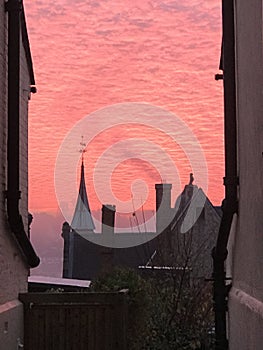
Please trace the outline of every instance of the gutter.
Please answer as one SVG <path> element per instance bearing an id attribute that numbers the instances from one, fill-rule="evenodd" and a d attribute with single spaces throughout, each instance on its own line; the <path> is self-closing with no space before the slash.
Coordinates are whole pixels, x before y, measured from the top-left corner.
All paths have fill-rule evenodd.
<path id="1" fill-rule="evenodd" d="M 216 350 L 228 350 L 228 343 L 226 325 L 227 298 L 230 287 L 226 285 L 225 261 L 227 257 L 227 246 L 233 215 L 238 212 L 237 189 L 238 184 L 237 169 L 237 142 L 236 107 L 236 87 L 235 56 L 235 23 L 234 0 L 222 0 L 223 43 L 220 67 L 223 71 L 224 103 L 224 125 L 225 147 L 225 175 L 224 179 L 225 193 L 225 198 L 222 204 L 223 215 L 219 230 L 216 246 L 213 250 L 212 254 L 213 260 L 213 294 L 215 317 Z M 216 81 L 220 75 L 216 75 Z"/>
<path id="2" fill-rule="evenodd" d="M 20 169 L 19 163 L 20 161 L 19 155 L 20 151 L 20 130 L 19 126 L 20 122 L 20 33 L 21 23 L 20 19 L 23 8 L 22 2 L 18 0 L 9 0 L 6 4 L 6 10 L 8 13 L 8 129 L 7 152 L 7 189 L 6 193 L 7 203 L 7 211 L 9 224 L 11 229 L 14 234 L 19 246 L 28 265 L 32 268 L 38 266 L 40 261 L 33 248 L 24 227 L 22 217 L 19 211 L 19 201 L 21 197 L 21 193 L 19 189 Z"/>

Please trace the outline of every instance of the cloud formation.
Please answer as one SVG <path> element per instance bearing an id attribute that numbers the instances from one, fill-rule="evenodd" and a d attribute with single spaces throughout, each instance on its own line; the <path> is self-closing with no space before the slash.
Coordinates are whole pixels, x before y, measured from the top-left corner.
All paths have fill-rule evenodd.
<path id="1" fill-rule="evenodd" d="M 25 0 L 26 14 L 38 92 L 30 101 L 30 210 L 52 211 L 57 205 L 54 191 L 53 178 L 57 152 L 64 137 L 77 121 L 93 111 L 111 104 L 123 102 L 142 101 L 161 106 L 173 112 L 188 124 L 198 138 L 206 155 L 210 179 L 208 195 L 213 202 L 220 203 L 224 189 L 219 187 L 223 174 L 223 146 L 222 83 L 213 81 L 218 69 L 221 41 L 221 11 L 219 2 L 214 0 L 201 3 L 195 0 L 177 1 L 162 0 L 144 1 L 86 1 L 58 0 L 55 4 L 50 0 L 37 0 L 33 2 Z M 90 203 L 96 206 L 100 205 L 88 184 L 88 189 L 91 193 Z M 181 175 L 188 182 L 188 173 Z M 87 169 L 88 176 L 92 174 L 92 169 Z M 152 177 L 149 172 L 149 184 Z M 100 153 L 100 148 L 93 151 Z M 162 143 L 162 139 L 155 141 Z"/>

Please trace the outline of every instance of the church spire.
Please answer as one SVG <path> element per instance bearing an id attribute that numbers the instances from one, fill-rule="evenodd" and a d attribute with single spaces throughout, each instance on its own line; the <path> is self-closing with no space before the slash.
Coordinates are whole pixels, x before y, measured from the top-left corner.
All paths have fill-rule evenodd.
<path id="1" fill-rule="evenodd" d="M 84 161 L 83 156 L 85 151 L 85 147 L 81 151 L 82 155 L 81 172 L 80 184 L 79 188 L 79 192 L 77 201 L 74 214 L 71 225 L 72 229 L 76 230 L 76 231 L 80 230 L 81 231 L 94 232 L 95 227 L 91 213 L 86 189 L 84 170 Z M 86 146 L 82 141 L 81 145 L 82 147 Z"/>

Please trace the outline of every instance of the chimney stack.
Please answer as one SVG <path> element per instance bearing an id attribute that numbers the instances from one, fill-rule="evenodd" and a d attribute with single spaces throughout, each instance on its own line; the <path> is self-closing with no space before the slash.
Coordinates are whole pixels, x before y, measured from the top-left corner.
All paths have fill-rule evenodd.
<path id="1" fill-rule="evenodd" d="M 63 259 L 63 278 L 70 278 L 69 274 L 70 266 L 70 227 L 68 223 L 69 222 L 64 222 L 63 225 L 62 229 L 62 233 L 61 235 L 64 240 Z"/>
<path id="2" fill-rule="evenodd" d="M 107 204 L 102 206 L 102 233 L 114 233 L 115 217 L 116 208 L 115 205 L 114 205 Z"/>
<path id="3" fill-rule="evenodd" d="M 102 235 L 114 235 L 115 215 L 116 209 L 115 205 L 111 205 L 107 204 L 102 206 Z M 109 247 L 102 246 L 100 247 L 101 259 L 100 274 L 102 274 L 109 273 L 113 268 L 114 251 L 113 248 Z M 104 240 L 107 241 L 107 239 Z"/>
<path id="4" fill-rule="evenodd" d="M 156 230 L 159 234 L 160 233 L 165 230 L 170 223 L 172 213 L 171 206 L 171 194 L 172 184 L 165 184 L 161 183 L 163 184 L 157 184 L 155 185 L 156 193 Z"/>

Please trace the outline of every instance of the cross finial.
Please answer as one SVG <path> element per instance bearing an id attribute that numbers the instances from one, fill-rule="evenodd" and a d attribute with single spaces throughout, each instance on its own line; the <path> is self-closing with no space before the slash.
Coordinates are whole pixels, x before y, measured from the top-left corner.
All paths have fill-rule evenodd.
<path id="1" fill-rule="evenodd" d="M 83 163 L 84 157 L 84 153 L 86 153 L 86 143 L 84 142 L 84 138 L 85 137 L 81 136 L 80 148 L 79 152 L 81 153 L 82 165 Z"/>

